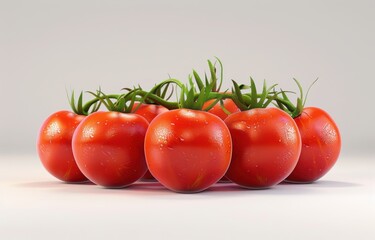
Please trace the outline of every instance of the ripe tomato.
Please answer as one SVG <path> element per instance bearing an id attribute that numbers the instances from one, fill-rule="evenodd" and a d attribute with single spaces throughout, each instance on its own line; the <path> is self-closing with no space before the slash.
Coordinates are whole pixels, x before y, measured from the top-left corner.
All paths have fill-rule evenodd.
<path id="1" fill-rule="evenodd" d="M 74 156 L 79 167 L 88 179 L 98 185 L 115 188 L 124 187 L 138 180 L 147 170 L 143 148 L 145 135 L 148 125 L 148 123 L 146 119 L 136 114 L 127 114 L 116 112 L 95 112 L 84 119 L 77 128 L 73 136 L 72 144 Z"/>
<path id="2" fill-rule="evenodd" d="M 225 120 L 228 116 L 222 109 L 219 102 L 214 107 L 207 111 L 219 117 L 223 120 Z M 232 113 L 239 112 L 240 110 L 233 101 L 234 100 L 229 99 L 225 99 L 223 100 L 224 106 L 228 111 Z M 206 108 L 216 100 L 212 99 L 204 103 L 203 108 L 204 109 Z"/>
<path id="3" fill-rule="evenodd" d="M 225 121 L 231 133 L 233 144 L 233 152 L 232 161 L 226 175 L 231 181 L 247 188 L 268 188 L 281 182 L 290 174 L 297 163 L 301 148 L 301 138 L 296 124 L 292 118 L 286 113 L 276 108 L 260 108 L 231 114 Z"/>
<path id="4" fill-rule="evenodd" d="M 232 151 L 232 145 L 230 133 L 224 122 L 215 115 L 202 111 L 183 109 L 178 109 L 166 112 L 158 116 L 151 122 L 146 134 L 145 147 L 146 160 L 150 171 L 155 178 L 163 185 L 169 189 L 178 192 L 197 192 L 205 190 L 220 179 L 225 173 L 229 165 Z"/>
<path id="5" fill-rule="evenodd" d="M 78 168 L 73 155 L 71 144 L 73 133 L 78 125 L 85 117 L 69 111 L 60 111 L 53 114 L 46 119 L 41 128 L 37 140 L 37 149 L 40 160 L 49 173 L 62 181 L 71 182 L 79 182 L 86 181 L 87 179 Z"/>
<path id="6" fill-rule="evenodd" d="M 215 105 L 209 110 L 207 111 L 219 117 L 223 120 L 225 120 L 228 116 L 228 114 L 224 112 L 219 102 Z M 239 112 L 240 110 L 233 101 L 233 100 L 228 98 L 223 100 L 224 107 L 230 112 L 232 113 Z M 215 98 L 204 103 L 203 107 L 201 108 L 205 109 L 206 108 L 215 101 Z M 220 182 L 230 182 L 228 178 L 225 176 L 223 176 L 221 180 L 220 178 Z"/>
<path id="7" fill-rule="evenodd" d="M 134 111 L 137 106 L 138 108 L 139 103 L 135 103 L 133 107 L 133 113 L 135 113 L 144 117 L 149 123 L 158 115 L 167 111 L 170 111 L 165 107 L 160 105 L 150 104 L 143 104 L 135 111 Z"/>
<path id="8" fill-rule="evenodd" d="M 158 115 L 167 111 L 170 111 L 165 107 L 160 105 L 148 104 L 143 104 L 133 113 L 135 113 L 144 117 L 149 123 Z M 155 179 L 148 170 L 147 171 L 141 179 L 142 180 L 150 181 Z M 136 103 L 133 107 L 133 110 L 139 105 L 137 104 Z"/>
<path id="9" fill-rule="evenodd" d="M 331 117 L 324 110 L 314 107 L 308 107 L 303 110 L 302 114 L 294 119 L 299 129 L 302 140 L 302 148 L 300 157 L 296 166 L 292 173 L 288 177 L 286 181 L 306 183 L 315 181 L 327 173 L 333 166 L 338 159 L 341 147 L 341 139 L 339 129 Z"/>

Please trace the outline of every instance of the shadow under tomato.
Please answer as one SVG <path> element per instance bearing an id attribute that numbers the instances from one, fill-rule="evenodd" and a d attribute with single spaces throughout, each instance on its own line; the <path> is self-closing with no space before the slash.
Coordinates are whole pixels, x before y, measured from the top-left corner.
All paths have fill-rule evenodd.
<path id="1" fill-rule="evenodd" d="M 19 183 L 13 184 L 17 187 L 28 188 L 61 188 L 70 186 L 75 185 L 79 186 L 86 185 L 95 185 L 95 184 L 89 181 L 75 183 L 71 183 L 59 181 L 38 181 L 36 182 L 29 182 Z"/>
<path id="2" fill-rule="evenodd" d="M 156 181 L 152 182 L 137 182 L 125 188 L 126 189 L 137 191 L 145 191 L 143 190 L 150 191 L 168 191 L 163 185 L 158 182 L 154 182 Z"/>
<path id="3" fill-rule="evenodd" d="M 284 182 L 280 183 L 280 185 L 299 186 L 303 186 L 315 188 L 317 187 L 328 188 L 344 188 L 359 187 L 363 185 L 357 183 L 340 181 L 324 180 L 319 180 L 314 182 L 308 183 L 300 183 Z"/>
<path id="4" fill-rule="evenodd" d="M 206 190 L 208 192 L 240 192 L 249 191 L 249 189 L 247 189 L 233 183 L 218 183 L 216 184 L 215 184 Z"/>

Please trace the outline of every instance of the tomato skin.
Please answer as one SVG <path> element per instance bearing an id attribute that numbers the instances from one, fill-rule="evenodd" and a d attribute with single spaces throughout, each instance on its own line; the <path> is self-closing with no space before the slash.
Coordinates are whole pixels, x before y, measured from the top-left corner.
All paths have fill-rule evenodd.
<path id="1" fill-rule="evenodd" d="M 221 103 L 217 103 L 209 110 L 207 111 L 217 116 L 223 120 L 224 120 L 229 116 L 223 110 L 220 104 Z M 226 109 L 231 113 L 240 112 L 240 110 L 233 101 L 233 100 L 228 98 L 223 100 L 223 104 Z M 215 98 L 204 103 L 203 107 L 201 108 L 205 109 L 206 108 L 215 101 Z M 221 180 L 220 178 L 220 182 L 230 182 L 230 180 L 225 176 L 223 176 Z"/>
<path id="2" fill-rule="evenodd" d="M 138 109 L 135 108 L 138 107 L 139 103 L 135 103 L 137 104 L 134 104 L 132 113 L 133 112 L 144 117 L 149 123 L 158 115 L 163 113 L 169 111 L 166 107 L 160 105 L 150 104 L 142 104 Z M 155 179 L 152 175 L 148 169 L 147 172 L 141 178 L 141 180 L 150 181 L 154 181 Z M 137 110 L 135 111 L 134 111 L 135 109 Z"/>
<path id="3" fill-rule="evenodd" d="M 296 165 L 301 151 L 301 138 L 296 124 L 292 118 L 286 113 L 276 108 L 259 108 L 232 114 L 225 121 L 232 135 L 233 147 L 233 152 L 232 161 L 226 175 L 231 181 L 243 187 L 256 189 L 267 188 L 277 184 L 284 180 L 292 171 Z"/>
<path id="4" fill-rule="evenodd" d="M 170 190 L 178 192 L 199 192 L 205 190 L 220 179 L 225 173 L 230 163 L 232 149 L 232 145 L 230 133 L 224 122 L 215 115 L 202 111 L 183 109 L 179 109 L 166 112 L 158 116 L 152 121 L 146 134 L 145 145 L 145 151 L 147 164 L 150 171 L 155 178 L 163 185 Z"/>
<path id="5" fill-rule="evenodd" d="M 148 126 L 148 123 L 146 119 L 136 114 L 127 114 L 116 112 L 96 112 L 86 117 L 79 125 L 74 133 L 72 143 L 74 155 L 78 166 L 88 179 L 98 185 L 111 188 L 118 188 L 127 186 L 136 181 L 147 171 L 143 147 L 145 134 Z"/>
<path id="6" fill-rule="evenodd" d="M 299 160 L 295 168 L 286 180 L 290 182 L 305 183 L 314 182 L 326 174 L 333 166 L 336 162 L 339 156 L 341 148 L 341 138 L 339 130 L 336 124 L 329 114 L 320 108 L 312 107 L 308 107 L 303 110 L 302 114 L 294 119 L 299 129 L 302 140 L 302 148 Z"/>
<path id="7" fill-rule="evenodd" d="M 83 120 L 85 116 L 79 115 L 69 111 L 58 111 L 47 118 L 41 127 L 37 140 L 37 150 L 40 160 L 47 171 L 55 177 L 62 181 L 69 182 L 80 182 L 87 181 L 87 179 L 79 169 L 73 155 L 71 143 L 73 134 L 79 123 Z"/>
<path id="8" fill-rule="evenodd" d="M 225 120 L 228 116 L 222 109 L 220 103 L 216 103 L 210 110 L 207 111 L 217 116 L 223 120 Z M 228 99 L 224 99 L 223 102 L 224 107 L 231 113 L 240 112 L 240 110 L 233 101 L 234 100 Z M 204 103 L 203 107 L 201 108 L 205 109 L 206 108 L 215 101 L 215 98 Z"/>
<path id="9" fill-rule="evenodd" d="M 138 107 L 139 103 L 135 103 L 133 107 L 133 113 L 135 113 L 142 116 L 150 123 L 156 116 L 165 112 L 170 111 L 165 107 L 160 105 L 148 104 L 142 104 L 135 112 L 136 107 Z"/>

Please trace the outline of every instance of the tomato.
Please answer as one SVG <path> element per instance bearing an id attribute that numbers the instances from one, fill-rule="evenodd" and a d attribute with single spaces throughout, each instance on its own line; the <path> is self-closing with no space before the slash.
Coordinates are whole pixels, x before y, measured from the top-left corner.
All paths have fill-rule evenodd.
<path id="1" fill-rule="evenodd" d="M 288 177 L 286 181 L 306 183 L 316 181 L 327 173 L 333 166 L 338 159 L 341 147 L 341 139 L 339 130 L 333 119 L 324 110 L 314 107 L 308 107 L 303 110 L 302 114 L 294 119 L 299 129 L 302 140 L 302 148 L 300 157 L 296 166 L 292 173 Z"/>
<path id="2" fill-rule="evenodd" d="M 220 179 L 225 173 L 230 163 L 232 149 L 232 145 L 230 133 L 224 122 L 219 117 L 203 111 L 183 109 L 178 109 L 166 112 L 156 117 L 150 124 L 146 134 L 145 145 L 145 151 L 147 164 L 150 171 L 157 180 L 168 189 L 178 192 L 197 192 L 205 190 Z"/>
<path id="3" fill-rule="evenodd" d="M 284 180 L 292 171 L 297 163 L 301 148 L 301 138 L 296 123 L 288 114 L 277 108 L 258 108 L 231 114 L 225 121 L 231 133 L 233 144 L 233 154 L 231 163 L 226 175 L 231 181 L 245 188 L 267 188 L 277 184 Z"/>
<path id="4" fill-rule="evenodd" d="M 44 122 L 39 132 L 37 140 L 37 149 L 40 160 L 47 171 L 55 177 L 63 181 L 70 182 L 78 182 L 87 181 L 87 179 L 78 168 L 73 155 L 71 144 L 73 133 L 78 125 L 85 117 L 69 111 L 59 111 L 48 117 Z"/>
<path id="5" fill-rule="evenodd" d="M 219 102 L 215 105 L 209 110 L 207 111 L 217 116 L 223 120 L 225 120 L 228 116 L 228 114 L 224 112 Z M 233 101 L 232 99 L 228 99 L 228 98 L 223 100 L 223 104 L 226 109 L 230 112 L 232 113 L 239 112 L 240 110 Z M 206 108 L 215 101 L 215 98 L 204 103 L 203 107 L 201 108 L 205 109 Z M 223 176 L 221 180 L 220 178 L 220 182 L 230 182 L 228 178 L 225 176 Z"/>
<path id="6" fill-rule="evenodd" d="M 134 110 L 133 112 L 142 116 L 150 123 L 156 116 L 167 111 L 170 111 L 165 107 L 160 105 L 148 104 L 142 104 L 135 112 Z M 141 180 L 150 181 L 155 180 L 155 179 L 147 169 L 147 172 L 142 176 Z M 136 103 L 133 107 L 133 110 L 139 105 L 137 104 Z"/>
<path id="7" fill-rule="evenodd" d="M 225 120 L 226 119 L 228 115 L 223 111 L 221 106 L 220 103 L 217 103 L 214 107 L 207 111 L 219 117 L 223 120 Z M 223 102 L 224 106 L 228 111 L 232 113 L 239 112 L 240 110 L 233 101 L 234 100 L 228 99 L 224 99 Z M 206 108 L 216 100 L 212 99 L 204 103 L 203 108 L 204 109 Z"/>
<path id="8" fill-rule="evenodd" d="M 136 107 L 140 104 L 136 103 L 133 107 L 133 112 L 144 117 L 149 123 L 158 115 L 167 111 L 170 111 L 165 107 L 160 105 L 150 104 L 142 104 L 139 108 L 134 111 Z"/>
<path id="9" fill-rule="evenodd" d="M 125 187 L 136 181 L 145 174 L 147 170 L 143 148 L 145 135 L 148 125 L 148 123 L 146 119 L 136 114 L 127 114 L 116 112 L 95 112 L 84 119 L 77 128 L 73 136 L 72 145 L 74 155 L 78 166 L 87 178 L 96 184 L 106 187 L 114 188 Z"/>

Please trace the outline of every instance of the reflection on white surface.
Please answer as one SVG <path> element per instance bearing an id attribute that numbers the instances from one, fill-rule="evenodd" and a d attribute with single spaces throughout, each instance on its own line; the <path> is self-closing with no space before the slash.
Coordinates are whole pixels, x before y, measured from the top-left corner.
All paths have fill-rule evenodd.
<path id="1" fill-rule="evenodd" d="M 341 158 L 331 172 L 321 180 L 313 184 L 281 184 L 268 190 L 246 190 L 231 184 L 218 184 L 204 192 L 196 194 L 179 194 L 168 191 L 158 183 L 138 183 L 128 188 L 115 190 L 102 188 L 90 183 L 82 184 L 67 184 L 57 181 L 44 170 L 36 156 L 0 156 L 0 233 L 1 239 L 68 239 L 80 237 L 92 239 L 117 238 L 126 239 L 299 239 L 374 239 L 375 206 L 374 202 L 375 186 L 373 172 L 375 165 L 371 158 L 361 158 L 355 159 Z"/>

